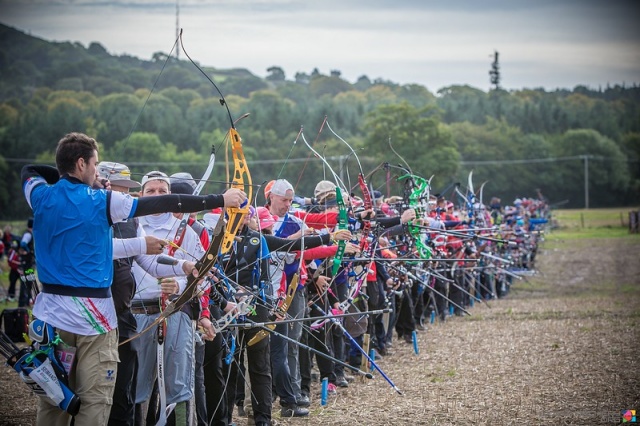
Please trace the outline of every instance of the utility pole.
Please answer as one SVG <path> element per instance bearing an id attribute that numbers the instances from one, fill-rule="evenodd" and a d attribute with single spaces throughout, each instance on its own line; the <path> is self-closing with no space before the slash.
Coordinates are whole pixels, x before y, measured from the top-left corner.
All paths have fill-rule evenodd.
<path id="1" fill-rule="evenodd" d="M 499 56 L 499 52 L 496 50 L 494 50 L 494 54 L 489 56 L 495 58 L 491 65 L 491 68 L 489 72 L 490 78 L 490 83 L 494 86 L 492 96 L 496 104 L 496 117 L 499 121 L 501 118 L 501 110 L 500 95 L 499 93 L 501 76 L 500 73 Z"/>
<path id="2" fill-rule="evenodd" d="M 494 54 L 489 56 L 495 58 L 491 65 L 491 68 L 489 72 L 490 78 L 490 83 L 494 86 L 494 90 L 500 89 L 500 82 L 501 78 L 500 74 L 499 57 L 499 52 L 494 50 Z"/>
<path id="3" fill-rule="evenodd" d="M 176 0 L 176 39 L 177 41 L 180 35 L 179 18 L 179 0 Z M 179 60 L 180 50 L 180 44 L 178 41 L 176 44 L 176 59 Z"/>
<path id="4" fill-rule="evenodd" d="M 585 209 L 589 209 L 589 159 L 590 155 L 581 155 L 580 158 L 584 160 L 584 184 L 585 204 Z"/>

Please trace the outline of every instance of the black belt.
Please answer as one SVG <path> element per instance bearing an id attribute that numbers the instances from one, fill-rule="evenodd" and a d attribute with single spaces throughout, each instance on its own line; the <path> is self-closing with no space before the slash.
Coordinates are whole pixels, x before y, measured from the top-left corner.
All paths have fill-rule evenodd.
<path id="1" fill-rule="evenodd" d="M 136 314 L 141 314 L 152 315 L 161 313 L 160 307 L 160 303 L 161 303 L 159 299 L 152 299 L 150 300 L 133 300 L 131 304 L 131 313 Z"/>
<path id="2" fill-rule="evenodd" d="M 67 296 L 85 297 L 104 298 L 108 298 L 112 297 L 110 286 L 98 288 L 90 287 L 75 287 L 59 284 L 52 284 L 41 282 L 42 293 L 53 294 Z"/>

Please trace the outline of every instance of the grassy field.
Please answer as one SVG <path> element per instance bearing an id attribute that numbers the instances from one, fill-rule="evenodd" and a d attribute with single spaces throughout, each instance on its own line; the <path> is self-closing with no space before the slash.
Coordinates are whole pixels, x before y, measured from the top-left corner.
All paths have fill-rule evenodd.
<path id="1" fill-rule="evenodd" d="M 601 228 L 614 229 L 621 228 L 628 229 L 629 219 L 629 212 L 633 211 L 637 212 L 640 208 L 635 207 L 633 208 L 622 208 L 592 209 L 586 210 L 582 209 L 564 210 L 553 210 L 553 216 L 562 229 L 576 230 L 585 229 L 594 229 Z"/>

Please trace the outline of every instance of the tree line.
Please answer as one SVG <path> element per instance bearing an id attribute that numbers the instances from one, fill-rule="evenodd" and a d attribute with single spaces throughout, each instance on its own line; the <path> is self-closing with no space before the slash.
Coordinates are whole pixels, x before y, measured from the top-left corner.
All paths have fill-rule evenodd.
<path id="1" fill-rule="evenodd" d="M 484 194 L 505 196 L 507 203 L 520 196 L 531 196 L 538 187 L 551 203 L 567 200 L 570 207 L 584 206 L 585 161 L 589 166 L 590 207 L 634 205 L 640 200 L 640 88 L 618 86 L 595 90 L 580 86 L 570 90 L 523 89 L 515 91 L 493 90 L 487 92 L 468 86 L 450 86 L 433 93 L 420 84 L 402 85 L 361 76 L 354 84 L 344 80 L 336 69 L 325 75 L 315 69 L 309 73 L 299 72 L 289 81 L 283 68 L 272 66 L 263 80 L 242 69 L 224 70 L 202 67 L 221 89 L 234 118 L 249 113 L 238 125 L 255 184 L 280 176 L 290 180 L 301 194 L 310 194 L 319 177 L 327 173 L 302 142 L 293 143 L 303 125 L 305 139 L 333 163 L 336 171 L 353 181 L 358 167 L 351 153 L 327 128 L 317 134 L 325 115 L 334 131 L 355 148 L 366 172 L 379 168 L 370 178 L 374 187 L 397 194 L 400 190 L 395 170 L 378 167 L 385 162 L 400 163 L 389 144 L 407 161 L 415 174 L 432 177 L 432 192 L 450 191 L 454 183 L 464 183 L 471 169 L 478 184 L 487 181 Z M 20 192 L 19 171 L 26 161 L 53 162 L 56 140 L 69 131 L 86 132 L 101 143 L 101 159 L 128 163 L 136 174 L 158 168 L 169 173 L 187 171 L 197 177 L 203 174 L 213 144 L 218 147 L 214 180 L 226 181 L 224 136 L 231 123 L 215 89 L 192 64 L 157 52 L 149 62 L 126 56 L 111 56 L 96 42 L 86 48 L 77 43 L 50 43 L 0 24 L 0 179 L 0 219 L 15 219 L 29 214 Z M 210 183 L 209 190 L 219 191 L 221 184 Z"/>

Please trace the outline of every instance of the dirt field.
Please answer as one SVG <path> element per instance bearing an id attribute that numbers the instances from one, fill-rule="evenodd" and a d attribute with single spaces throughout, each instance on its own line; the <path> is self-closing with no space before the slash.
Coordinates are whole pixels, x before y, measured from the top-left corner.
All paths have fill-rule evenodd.
<path id="1" fill-rule="evenodd" d="M 365 383 L 358 382 L 330 397 L 328 407 L 319 407 L 319 386 L 314 387 L 311 415 L 308 419 L 279 419 L 279 413 L 274 410 L 274 420 L 280 425 L 448 425 L 559 424 L 584 425 L 620 423 L 622 409 L 640 409 L 639 359 L 640 293 L 640 238 L 590 239 L 558 241 L 550 234 L 538 257 L 539 274 L 525 282 L 517 282 L 508 298 L 489 302 L 490 308 L 477 304 L 471 311 L 472 317 L 455 317 L 442 324 L 435 324 L 419 334 L 420 355 L 415 355 L 411 346 L 394 340 L 393 354 L 379 361 L 379 365 L 403 392 L 404 396 L 397 395 L 379 374 Z M 0 375 L 0 423 L 4 425 L 34 424 L 36 400 L 8 367 L 2 367 Z M 237 425 L 245 425 L 246 419 L 239 419 Z"/>

